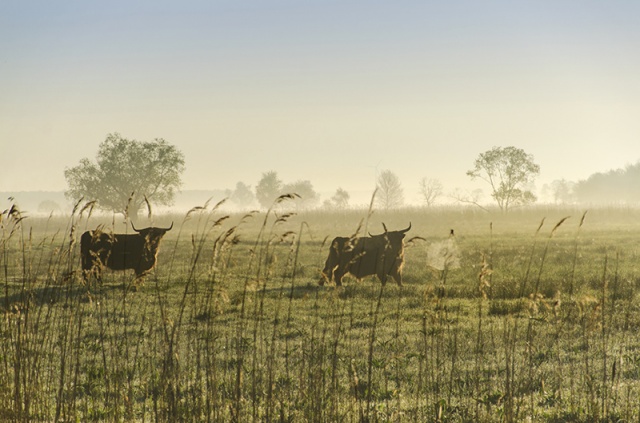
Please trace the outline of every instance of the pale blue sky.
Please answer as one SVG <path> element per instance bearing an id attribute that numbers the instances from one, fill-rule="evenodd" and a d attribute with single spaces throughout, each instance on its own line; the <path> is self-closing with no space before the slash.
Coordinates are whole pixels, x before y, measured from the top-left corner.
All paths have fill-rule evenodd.
<path id="1" fill-rule="evenodd" d="M 542 169 L 537 186 L 562 178 L 576 180 L 640 160 L 640 3 L 635 1 L 354 1 L 261 1 L 28 1 L 0 1 L 0 191 L 66 189 L 63 171 L 85 157 L 94 158 L 99 144 L 111 131 L 137 140 L 165 139 L 186 153 L 185 189 L 232 188 L 238 180 L 255 186 L 262 172 L 275 169 L 286 183 L 308 178 L 318 191 L 373 190 L 376 170 L 390 169 L 400 175 L 408 201 L 415 199 L 421 177 L 439 178 L 447 191 L 474 186 L 465 174 L 479 153 L 496 146 L 514 145 L 532 154 Z"/>

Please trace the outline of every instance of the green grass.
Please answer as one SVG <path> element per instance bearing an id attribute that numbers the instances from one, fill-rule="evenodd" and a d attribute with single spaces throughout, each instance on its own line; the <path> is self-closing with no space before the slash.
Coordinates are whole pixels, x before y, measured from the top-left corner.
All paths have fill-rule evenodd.
<path id="1" fill-rule="evenodd" d="M 119 232 L 127 230 L 121 218 L 102 218 L 77 212 L 71 217 L 44 219 L 3 214 L 0 248 L 3 317 L 0 326 L 0 421 L 323 421 L 594 421 L 631 421 L 640 419 L 640 342 L 635 334 L 640 326 L 638 248 L 640 210 L 615 208 L 590 210 L 580 226 L 584 210 L 544 208 L 517 210 L 505 216 L 468 209 L 409 209 L 391 212 L 367 211 L 231 214 L 207 207 L 184 216 L 154 216 L 155 226 L 175 225 L 162 242 L 157 268 L 140 285 L 133 282 L 133 272 L 105 272 L 103 282 L 81 283 L 78 240 L 82 232 L 102 224 Z M 369 278 L 360 282 L 346 277 L 344 288 L 317 285 L 331 238 L 341 235 L 382 232 L 382 221 L 392 230 L 412 225 L 407 244 L 403 287 Z M 455 230 L 460 265 L 444 271 L 428 267 L 428 249 L 447 240 L 450 228 Z M 145 227 L 142 216 L 135 224 Z"/>

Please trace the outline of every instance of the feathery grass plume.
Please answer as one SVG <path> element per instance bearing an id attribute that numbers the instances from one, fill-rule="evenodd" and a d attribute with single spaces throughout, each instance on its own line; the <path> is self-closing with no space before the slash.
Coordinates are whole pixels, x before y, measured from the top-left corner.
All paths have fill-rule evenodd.
<path id="1" fill-rule="evenodd" d="M 570 281 L 569 290 L 569 294 L 571 297 L 574 295 L 575 279 L 575 272 L 577 264 L 578 250 L 578 240 L 580 235 L 581 229 L 584 223 L 588 210 L 585 210 L 580 220 L 576 234 L 574 242 L 574 250 L 572 266 Z"/>
<path id="2" fill-rule="evenodd" d="M 579 227 L 580 228 L 581 228 L 585 220 L 586 216 L 588 212 L 588 210 L 585 210 L 580 220 Z"/>
<path id="3" fill-rule="evenodd" d="M 557 230 L 570 216 L 566 216 L 559 221 L 553 228 L 550 233 L 544 248 L 542 256 L 540 263 L 540 266 L 536 282 L 533 297 L 535 301 L 538 298 L 539 288 L 541 280 L 541 277 L 549 247 L 551 240 Z"/>
<path id="4" fill-rule="evenodd" d="M 537 242 L 537 238 L 540 231 L 544 224 L 546 217 L 543 217 L 539 225 L 534 234 L 533 242 L 530 253 L 525 274 L 520 285 L 519 297 L 524 297 L 533 260 L 534 253 Z"/>
<path id="5" fill-rule="evenodd" d="M 88 209 L 89 211 L 87 217 L 88 220 L 91 216 L 93 211 L 96 204 L 96 200 L 91 200 L 93 201 L 86 202 L 82 208 L 81 209 L 79 215 L 80 218 L 82 218 L 84 212 Z M 75 210 L 82 200 L 82 197 L 74 208 L 74 213 L 73 211 L 72 215 L 75 214 Z"/>
<path id="6" fill-rule="evenodd" d="M 71 250 L 76 241 L 75 237 L 76 225 L 74 224 L 73 226 L 72 224 L 69 233 L 69 249 Z"/>
<path id="7" fill-rule="evenodd" d="M 83 196 L 78 199 L 73 208 L 71 214 L 74 216 L 79 206 L 84 199 L 84 196 Z"/>
<path id="8" fill-rule="evenodd" d="M 365 220 L 363 217 L 359 222 L 354 233 L 350 236 L 350 241 L 352 241 L 359 237 L 360 232 L 362 231 L 365 224 Z"/>
<path id="9" fill-rule="evenodd" d="M 296 215 L 298 213 L 293 212 L 289 212 L 279 216 L 276 214 L 275 213 L 276 219 L 274 225 L 284 222 L 285 222 L 291 217 Z"/>
<path id="10" fill-rule="evenodd" d="M 301 199 L 302 197 L 296 193 L 287 193 L 281 195 L 276 198 L 272 206 L 270 209 L 274 206 L 279 204 L 286 200 L 296 200 L 294 199 L 299 198 Z"/>
<path id="11" fill-rule="evenodd" d="M 571 217 L 569 216 L 565 216 L 567 217 L 562 218 L 554 227 L 551 232 L 550 236 L 553 236 L 558 228 L 569 218 Z"/>
<path id="12" fill-rule="evenodd" d="M 12 204 L 10 209 L 8 210 L 7 214 L 8 218 L 13 220 L 16 225 L 20 223 L 22 220 L 26 218 L 20 210 L 18 206 L 16 204 Z"/>
<path id="13" fill-rule="evenodd" d="M 482 299 L 487 299 L 487 289 L 491 287 L 490 279 L 489 279 L 493 272 L 490 262 L 487 259 L 486 255 L 483 252 L 481 255 L 481 266 L 480 271 L 478 275 L 478 288 L 480 295 Z"/>
<path id="14" fill-rule="evenodd" d="M 371 217 L 373 214 L 374 210 L 373 205 L 374 207 L 375 198 L 378 191 L 377 185 L 373 192 L 371 198 L 367 213 L 366 219 L 364 223 L 364 231 L 366 232 L 368 231 L 368 227 L 369 221 Z"/>
<path id="15" fill-rule="evenodd" d="M 125 207 L 124 212 L 125 221 L 129 220 L 129 209 L 134 198 L 135 192 L 131 192 L 131 193 L 128 199 Z"/>
<path id="16" fill-rule="evenodd" d="M 219 218 L 211 224 L 211 228 L 209 229 L 213 229 L 217 227 L 222 225 L 223 222 L 230 218 L 230 216 L 228 215 L 226 215 Z"/>
<path id="17" fill-rule="evenodd" d="M 201 206 L 195 206 L 188 210 L 183 221 L 183 223 L 188 222 L 186 221 L 190 220 L 192 214 L 196 213 L 201 212 L 207 209 L 209 204 L 212 199 L 212 197 L 211 197 Z"/>
<path id="18" fill-rule="evenodd" d="M 292 231 L 288 231 L 280 235 L 279 236 L 279 241 L 280 243 L 284 243 L 288 241 L 286 240 L 289 238 L 295 238 L 296 232 Z"/>
<path id="19" fill-rule="evenodd" d="M 201 206 L 205 209 L 207 209 L 209 205 L 210 202 L 212 201 L 213 197 L 209 197 L 205 202 L 203 206 Z"/>
<path id="20" fill-rule="evenodd" d="M 259 211 L 257 210 L 253 210 L 247 213 L 242 216 L 239 223 L 238 222 L 238 226 L 244 224 L 242 223 L 246 223 L 249 219 L 252 219 L 255 215 L 259 213 Z"/>
<path id="21" fill-rule="evenodd" d="M 150 203 L 146 195 L 146 193 L 143 197 L 144 199 L 145 205 L 146 203 L 148 213 L 147 216 L 150 221 L 152 218 L 152 208 Z"/>
<path id="22" fill-rule="evenodd" d="M 215 211 L 225 203 L 227 202 L 228 198 L 226 197 L 216 203 L 212 209 L 212 213 L 213 212 Z M 207 207 L 209 202 L 212 199 L 210 198 L 205 204 L 205 208 Z"/>
<path id="23" fill-rule="evenodd" d="M 4 210 L 2 214 L 7 216 L 6 220 L 8 224 L 12 224 L 12 228 L 9 234 L 8 238 L 5 239 L 5 241 L 12 237 L 15 232 L 20 228 L 22 228 L 21 222 L 27 217 L 21 212 L 16 204 L 12 204 L 10 208 L 6 210 Z"/>
<path id="24" fill-rule="evenodd" d="M 185 222 L 190 219 L 192 214 L 205 210 L 206 210 L 206 208 L 202 206 L 196 206 L 194 207 L 193 207 L 187 212 L 184 220 Z"/>
<path id="25" fill-rule="evenodd" d="M 543 217 L 537 229 L 536 230 L 535 235 L 537 236 L 541 229 L 544 224 L 544 223 L 546 219 L 546 217 Z"/>

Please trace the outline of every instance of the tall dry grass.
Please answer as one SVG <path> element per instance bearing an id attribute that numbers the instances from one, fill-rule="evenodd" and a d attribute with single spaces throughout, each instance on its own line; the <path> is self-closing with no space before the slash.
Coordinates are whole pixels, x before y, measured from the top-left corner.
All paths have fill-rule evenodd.
<path id="1" fill-rule="evenodd" d="M 265 213 L 226 214 L 220 204 L 197 206 L 182 217 L 145 215 L 148 221 L 174 219 L 180 222 L 161 247 L 158 267 L 140 284 L 127 272 L 105 272 L 104 282 L 83 283 L 79 270 L 78 234 L 101 224 L 113 231 L 127 230 L 127 220 L 94 217 L 90 203 L 78 203 L 69 219 L 34 221 L 15 206 L 2 213 L 0 249 L 4 290 L 0 351 L 0 421 L 369 421 L 628 421 L 640 419 L 640 362 L 634 332 L 640 317 L 634 302 L 639 280 L 633 264 L 638 254 L 630 246 L 638 230 L 593 231 L 583 218 L 574 229 L 559 210 L 548 219 L 558 220 L 540 249 L 543 228 L 538 212 L 523 217 L 534 223 L 521 229 L 517 221 L 456 211 L 404 211 L 396 215 L 369 210 L 339 214 L 349 222 L 327 223 L 335 217 L 312 212 L 295 215 L 285 209 L 290 198 L 284 196 Z M 343 288 L 316 285 L 326 252 L 322 240 L 343 233 L 364 233 L 373 219 L 405 225 L 410 219 L 420 240 L 407 247 L 405 287 L 384 286 L 375 280 L 347 281 Z M 427 267 L 429 246 L 443 241 L 455 227 L 460 266 L 435 274 Z M 590 222 L 599 222 L 598 211 L 590 212 Z"/>

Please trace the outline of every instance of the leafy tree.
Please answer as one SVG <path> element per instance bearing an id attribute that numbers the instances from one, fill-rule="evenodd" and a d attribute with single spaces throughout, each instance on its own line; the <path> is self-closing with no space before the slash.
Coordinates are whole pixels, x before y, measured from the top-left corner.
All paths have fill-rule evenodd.
<path id="1" fill-rule="evenodd" d="M 258 183 L 255 189 L 257 199 L 260 205 L 265 208 L 269 208 L 277 197 L 282 193 L 282 182 L 278 177 L 276 171 L 270 171 L 262 174 L 261 180 Z"/>
<path id="2" fill-rule="evenodd" d="M 97 207 L 104 210 L 136 215 L 146 201 L 161 205 L 172 205 L 176 190 L 181 186 L 181 175 L 184 170 L 184 155 L 174 146 L 161 139 L 148 142 L 143 142 L 122 138 L 117 132 L 109 135 L 100 145 L 95 163 L 84 157 L 77 166 L 65 169 L 64 173 L 69 187 L 65 194 L 69 199 L 76 200 L 81 197 L 97 201 Z"/>
<path id="3" fill-rule="evenodd" d="M 425 177 L 420 180 L 420 193 L 426 205 L 429 207 L 431 206 L 436 202 L 437 198 L 441 196 L 443 191 L 443 187 L 440 181 L 436 179 L 430 179 Z"/>
<path id="4" fill-rule="evenodd" d="M 229 192 L 228 194 L 230 201 L 234 203 L 240 207 L 247 207 L 251 205 L 255 200 L 255 196 L 249 186 L 242 182 L 237 182 L 235 190 Z"/>
<path id="5" fill-rule="evenodd" d="M 575 183 L 562 179 L 560 180 L 554 180 L 551 184 L 551 189 L 554 201 L 562 204 L 566 203 L 570 203 L 574 201 L 574 189 Z"/>
<path id="6" fill-rule="evenodd" d="M 512 207 L 536 202 L 536 196 L 526 188 L 535 178 L 539 174 L 540 168 L 534 161 L 533 156 L 518 148 L 511 146 L 507 147 L 496 147 L 479 155 L 475 162 L 474 168 L 466 173 L 473 179 L 479 178 L 489 183 L 492 191 L 491 195 L 497 203 L 501 211 L 508 212 Z"/>
<path id="7" fill-rule="evenodd" d="M 319 197 L 315 191 L 310 181 L 306 180 L 300 180 L 293 183 L 290 183 L 283 186 L 282 191 L 284 193 L 292 194 L 296 194 L 300 197 L 295 199 L 295 203 L 298 207 L 305 208 L 309 208 L 314 206 L 317 204 Z"/>
<path id="8" fill-rule="evenodd" d="M 379 175 L 377 181 L 377 192 L 375 202 L 384 209 L 390 209 L 402 206 L 404 203 L 404 196 L 402 187 L 399 179 L 396 174 L 389 170 L 384 170 Z"/>
<path id="9" fill-rule="evenodd" d="M 349 193 L 345 190 L 339 187 L 336 191 L 334 195 L 329 199 L 325 200 L 324 205 L 325 207 L 330 208 L 344 209 L 344 208 L 348 207 L 348 204 L 350 197 Z"/>

